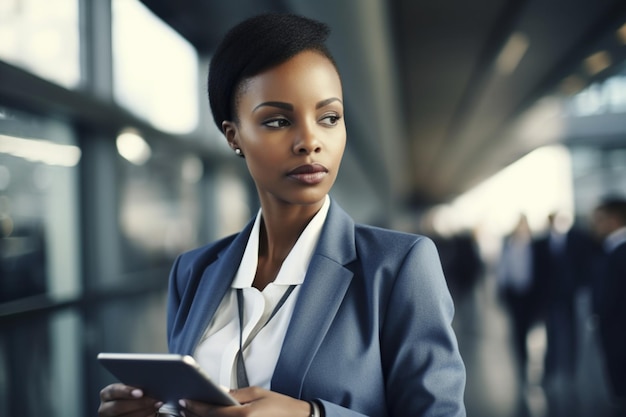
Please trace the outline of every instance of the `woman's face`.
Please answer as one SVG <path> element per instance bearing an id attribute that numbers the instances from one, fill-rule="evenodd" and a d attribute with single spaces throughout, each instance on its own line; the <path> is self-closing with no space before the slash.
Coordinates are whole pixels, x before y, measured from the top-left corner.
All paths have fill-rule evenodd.
<path id="1" fill-rule="evenodd" d="M 285 62 L 245 81 L 239 89 L 236 107 L 238 122 L 224 122 L 223 129 L 232 149 L 240 148 L 256 185 L 262 204 L 282 203 L 300 205 L 316 205 L 321 203 L 336 179 L 346 141 L 342 90 L 339 76 L 333 64 L 326 57 L 316 52 L 304 51 Z"/>

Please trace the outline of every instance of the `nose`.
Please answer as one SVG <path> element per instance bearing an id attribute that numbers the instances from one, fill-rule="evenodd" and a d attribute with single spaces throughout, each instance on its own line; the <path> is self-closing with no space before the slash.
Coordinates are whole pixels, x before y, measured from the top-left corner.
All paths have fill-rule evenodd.
<path id="1" fill-rule="evenodd" d="M 319 140 L 314 127 L 307 124 L 303 124 L 297 131 L 293 146 L 293 152 L 297 154 L 307 155 L 314 153 L 319 153 L 321 150 L 321 144 Z"/>

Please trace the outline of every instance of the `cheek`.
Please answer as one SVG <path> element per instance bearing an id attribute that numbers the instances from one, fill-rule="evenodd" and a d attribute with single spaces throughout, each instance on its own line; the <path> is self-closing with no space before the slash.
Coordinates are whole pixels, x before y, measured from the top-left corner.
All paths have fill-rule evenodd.
<path id="1" fill-rule="evenodd" d="M 340 161 L 342 157 L 345 150 L 347 139 L 346 141 L 346 136 L 345 129 L 342 133 L 338 134 L 336 138 L 332 141 L 334 153 L 336 154 Z"/>
<path id="2" fill-rule="evenodd" d="M 284 160 L 285 159 L 284 150 L 263 141 L 248 141 L 245 148 L 246 154 L 246 162 L 249 170 L 256 178 L 265 177 L 271 177 Z"/>

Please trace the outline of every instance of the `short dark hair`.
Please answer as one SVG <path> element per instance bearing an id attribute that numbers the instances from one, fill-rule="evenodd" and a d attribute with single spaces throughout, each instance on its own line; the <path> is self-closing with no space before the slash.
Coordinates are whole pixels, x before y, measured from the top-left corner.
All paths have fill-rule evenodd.
<path id="1" fill-rule="evenodd" d="M 616 217 L 620 219 L 621 224 L 626 225 L 626 197 L 615 195 L 604 197 L 599 204 L 596 209 L 604 212 Z"/>
<path id="2" fill-rule="evenodd" d="M 210 105 L 214 120 L 221 131 L 223 121 L 236 119 L 235 113 L 237 93 L 242 82 L 268 69 L 281 64 L 301 52 L 309 50 L 317 51 L 330 60 L 337 69 L 336 64 L 325 43 L 331 30 L 327 25 L 318 21 L 293 14 L 281 13 L 266 13 L 249 18 L 231 28 L 218 46 L 211 60 L 208 79 L 208 92 Z"/>

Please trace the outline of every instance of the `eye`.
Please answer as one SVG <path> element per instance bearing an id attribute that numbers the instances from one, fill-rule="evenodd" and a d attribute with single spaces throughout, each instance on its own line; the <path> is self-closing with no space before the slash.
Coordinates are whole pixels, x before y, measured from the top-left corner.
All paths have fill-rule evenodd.
<path id="1" fill-rule="evenodd" d="M 274 119 L 270 119 L 263 122 L 263 125 L 270 128 L 277 128 L 275 129 L 286 127 L 290 125 L 290 121 L 284 118 L 272 118 Z"/>
<path id="2" fill-rule="evenodd" d="M 322 117 L 320 121 L 323 124 L 329 126 L 335 126 L 341 118 L 342 117 L 338 115 L 333 113 L 334 114 L 329 114 Z"/>

